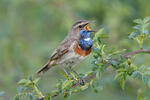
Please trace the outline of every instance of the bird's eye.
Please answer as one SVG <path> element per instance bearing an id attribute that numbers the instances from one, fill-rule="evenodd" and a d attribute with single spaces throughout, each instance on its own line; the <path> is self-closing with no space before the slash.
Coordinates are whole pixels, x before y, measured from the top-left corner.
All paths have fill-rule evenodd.
<path id="1" fill-rule="evenodd" d="M 82 28 L 82 25 L 80 25 L 79 28 Z"/>

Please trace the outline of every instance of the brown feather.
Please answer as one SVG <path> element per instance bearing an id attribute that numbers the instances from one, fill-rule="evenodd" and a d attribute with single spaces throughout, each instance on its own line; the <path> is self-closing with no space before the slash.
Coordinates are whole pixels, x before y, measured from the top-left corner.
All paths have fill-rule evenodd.
<path id="1" fill-rule="evenodd" d="M 79 40 L 80 34 L 79 34 L 81 29 L 78 28 L 77 25 L 82 24 L 86 24 L 89 22 L 85 21 L 78 21 L 74 24 L 73 24 L 69 32 L 69 33 L 66 38 L 62 41 L 58 47 L 51 56 L 49 62 L 47 63 L 39 70 L 37 72 L 38 75 L 42 74 L 49 70 L 50 68 L 59 63 L 60 62 L 56 62 L 60 60 L 58 59 L 61 59 L 62 56 L 69 51 L 69 49 L 72 44 L 73 43 L 75 43 L 73 42 Z M 85 56 L 90 53 L 84 53 Z"/>

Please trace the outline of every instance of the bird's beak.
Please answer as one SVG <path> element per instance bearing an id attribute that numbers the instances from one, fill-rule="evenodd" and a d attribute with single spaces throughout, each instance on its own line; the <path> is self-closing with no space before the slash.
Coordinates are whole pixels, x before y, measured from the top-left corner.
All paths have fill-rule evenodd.
<path id="1" fill-rule="evenodd" d="M 89 30 L 91 31 L 87 31 L 90 32 L 97 32 L 93 30 Z"/>
<path id="2" fill-rule="evenodd" d="M 88 31 L 89 32 L 97 32 L 95 31 L 90 29 L 89 27 L 89 23 L 87 23 L 86 25 L 85 23 L 84 29 Z"/>
<path id="3" fill-rule="evenodd" d="M 92 30 L 89 28 L 89 24 L 88 24 L 86 25 L 85 25 L 84 29 L 88 31 Z"/>

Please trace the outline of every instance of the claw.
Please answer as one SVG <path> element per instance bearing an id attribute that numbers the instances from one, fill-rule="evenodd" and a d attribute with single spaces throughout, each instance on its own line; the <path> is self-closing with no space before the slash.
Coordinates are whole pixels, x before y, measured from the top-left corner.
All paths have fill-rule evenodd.
<path id="1" fill-rule="evenodd" d="M 85 80 L 84 79 L 80 79 L 80 85 L 84 86 L 85 84 Z"/>

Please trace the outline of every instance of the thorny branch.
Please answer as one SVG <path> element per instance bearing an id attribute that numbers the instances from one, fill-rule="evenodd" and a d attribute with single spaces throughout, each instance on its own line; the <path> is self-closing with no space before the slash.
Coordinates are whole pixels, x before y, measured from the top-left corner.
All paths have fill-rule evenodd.
<path id="1" fill-rule="evenodd" d="M 127 58 L 127 57 L 135 55 L 141 53 L 145 53 L 150 54 L 150 50 L 141 49 L 139 50 L 138 50 L 124 54 L 125 55 L 122 55 L 123 58 Z M 84 78 L 85 81 L 87 81 L 95 77 L 96 75 L 96 73 L 93 73 L 93 74 L 89 76 Z M 82 82 L 80 80 L 78 81 L 74 84 L 73 83 L 72 88 L 76 87 L 77 86 Z M 108 66 L 109 66 L 113 63 L 109 62 L 105 65 Z M 115 61 L 118 61 L 118 59 L 116 58 L 112 59 Z M 37 99 L 40 100 L 44 100 L 44 96 L 43 98 Z M 51 96 L 54 97 L 58 95 L 56 95 Z"/>

